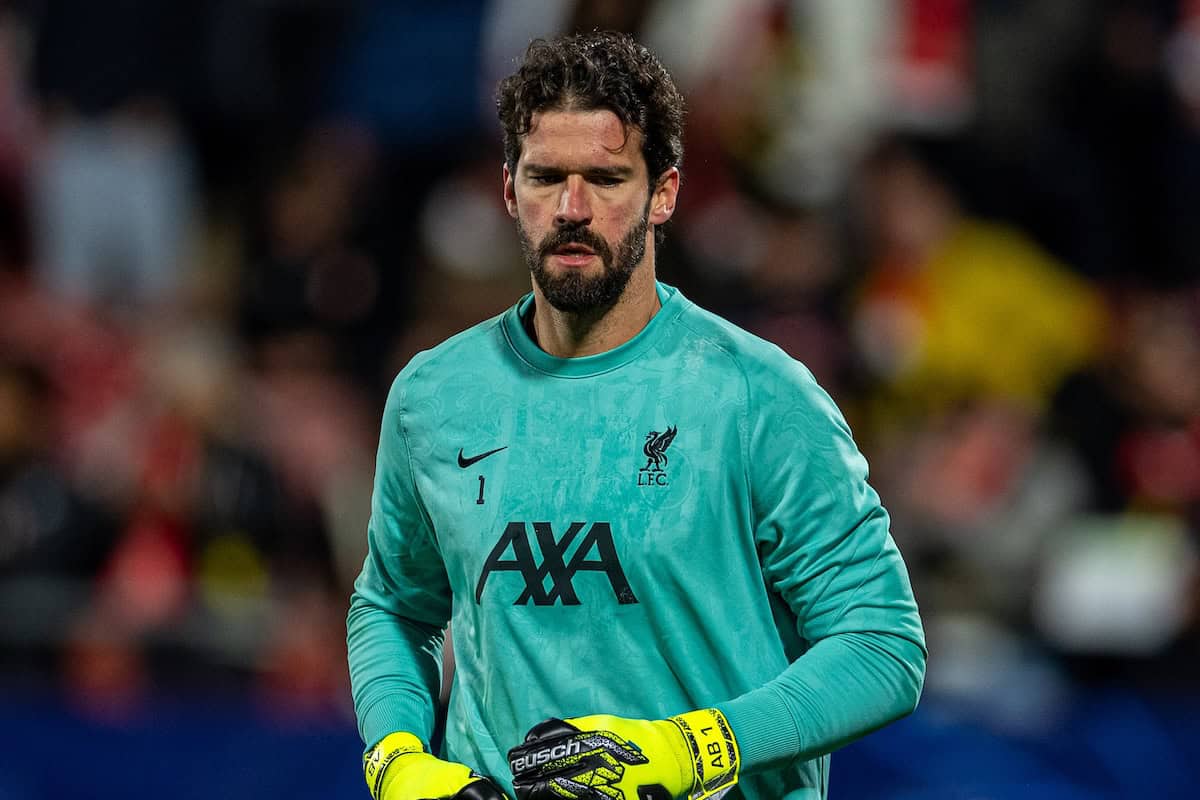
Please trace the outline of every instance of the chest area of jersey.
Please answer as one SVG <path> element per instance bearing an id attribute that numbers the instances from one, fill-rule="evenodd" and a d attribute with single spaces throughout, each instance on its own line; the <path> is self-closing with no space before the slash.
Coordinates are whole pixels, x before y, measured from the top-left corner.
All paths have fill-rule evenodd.
<path id="1" fill-rule="evenodd" d="M 631 386 L 606 391 L 533 385 L 518 396 L 496 396 L 481 415 L 446 416 L 438 431 L 439 446 L 414 459 L 421 471 L 416 478 L 456 591 L 479 603 L 491 600 L 519 605 L 585 605 L 592 601 L 621 605 L 637 603 L 640 587 L 701 558 L 722 558 L 730 545 L 713 534 L 730 529 L 738 512 L 742 471 L 738 406 L 721 397 L 717 386 L 698 393 L 672 391 L 664 382 L 653 387 Z"/>

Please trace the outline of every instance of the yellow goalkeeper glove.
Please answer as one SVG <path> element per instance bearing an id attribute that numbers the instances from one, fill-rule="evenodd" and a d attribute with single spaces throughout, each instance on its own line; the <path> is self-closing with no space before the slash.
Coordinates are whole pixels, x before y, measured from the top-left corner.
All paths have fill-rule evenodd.
<path id="1" fill-rule="evenodd" d="M 506 800 L 506 796 L 491 780 L 474 772 L 466 765 L 442 760 L 426 752 L 420 740 L 408 732 L 396 732 L 388 735 L 364 756 L 364 775 L 373 800 Z"/>
<path id="2" fill-rule="evenodd" d="M 600 714 L 567 720 L 549 719 L 531 729 L 523 743 L 508 752 L 517 800 L 663 800 L 719 798 L 736 784 L 740 762 L 738 746 L 724 715 L 716 709 L 704 709 L 661 720 L 640 720 Z"/>

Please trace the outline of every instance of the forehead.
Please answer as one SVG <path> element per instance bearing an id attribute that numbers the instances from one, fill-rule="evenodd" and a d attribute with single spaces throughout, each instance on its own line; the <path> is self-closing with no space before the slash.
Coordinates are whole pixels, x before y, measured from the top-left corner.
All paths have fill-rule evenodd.
<path id="1" fill-rule="evenodd" d="M 554 110 L 535 113 L 531 119 L 529 132 L 523 138 L 519 163 L 526 163 L 563 168 L 580 168 L 604 166 L 631 166 L 640 169 L 644 164 L 641 152 L 641 134 L 635 127 L 626 128 L 614 113 L 606 109 L 591 110 Z"/>

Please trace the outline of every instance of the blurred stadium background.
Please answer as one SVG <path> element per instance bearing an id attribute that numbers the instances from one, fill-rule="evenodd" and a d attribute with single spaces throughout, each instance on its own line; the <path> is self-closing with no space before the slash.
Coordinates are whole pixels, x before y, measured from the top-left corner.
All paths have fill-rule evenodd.
<path id="1" fill-rule="evenodd" d="M 927 623 L 931 657 L 924 702 L 914 716 L 842 751 L 833 761 L 833 798 L 1195 798 L 1200 777 L 1200 263 L 1200 3 L 1195 0 L 451 0 L 12 0 L 0 3 L 0 731 L 0 798 L 364 798 L 344 658 L 344 608 L 362 556 L 378 419 L 389 380 L 413 353 L 508 306 L 529 284 L 500 195 L 500 152 L 490 93 L 532 36 L 602 26 L 635 32 L 663 57 L 691 101 L 683 195 L 658 267 L 663 280 L 806 362 L 845 409 L 893 517 Z"/>

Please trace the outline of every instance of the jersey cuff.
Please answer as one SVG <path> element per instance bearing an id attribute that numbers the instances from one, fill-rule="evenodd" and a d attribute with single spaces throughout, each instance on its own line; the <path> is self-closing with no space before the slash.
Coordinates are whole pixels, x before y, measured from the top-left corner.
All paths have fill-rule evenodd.
<path id="1" fill-rule="evenodd" d="M 801 748 L 801 738 L 799 730 L 787 704 L 777 692 L 769 687 L 762 687 L 733 700 L 715 705 L 726 717 L 738 744 L 742 762 L 741 772 L 753 771 L 770 766 L 779 766 L 796 757 Z"/>
<path id="2" fill-rule="evenodd" d="M 428 750 L 432 721 L 428 704 L 406 697 L 402 692 L 383 697 L 368 707 L 360 716 L 359 731 L 366 745 L 364 753 L 368 752 L 380 741 L 389 734 L 400 731 L 411 732 Z"/>

